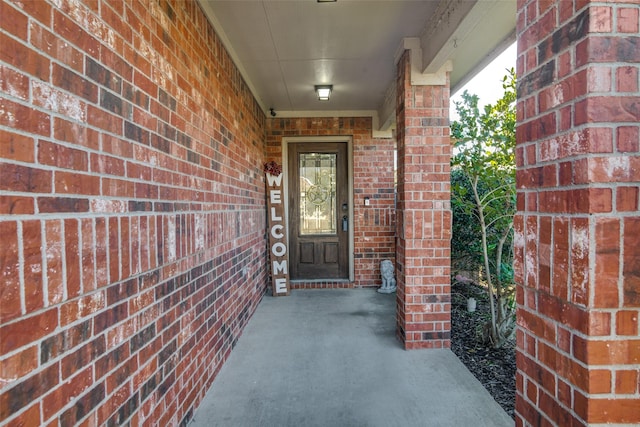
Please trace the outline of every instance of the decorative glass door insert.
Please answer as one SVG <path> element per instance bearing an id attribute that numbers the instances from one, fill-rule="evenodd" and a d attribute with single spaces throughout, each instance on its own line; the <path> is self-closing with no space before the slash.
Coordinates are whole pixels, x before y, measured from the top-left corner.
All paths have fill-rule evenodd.
<path id="1" fill-rule="evenodd" d="M 336 234 L 337 230 L 336 207 L 336 154 L 322 153 L 300 153 L 299 158 L 300 200 L 300 235 Z"/>

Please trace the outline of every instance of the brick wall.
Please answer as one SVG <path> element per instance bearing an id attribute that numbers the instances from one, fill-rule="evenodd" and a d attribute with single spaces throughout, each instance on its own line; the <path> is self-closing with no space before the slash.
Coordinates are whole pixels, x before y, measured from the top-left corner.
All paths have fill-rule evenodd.
<path id="1" fill-rule="evenodd" d="M 515 221 L 516 270 L 518 314 L 517 353 L 517 425 L 581 425 L 607 423 L 640 424 L 640 341 L 638 337 L 640 310 L 640 218 L 639 214 L 640 164 L 640 98 L 638 74 L 640 59 L 639 18 L 640 6 L 635 2 L 615 2 L 559 1 L 520 1 L 518 9 L 518 99 L 517 158 L 518 212 Z"/>
<path id="2" fill-rule="evenodd" d="M 265 291 L 266 279 L 265 200 L 263 175 L 265 118 L 195 1 L 34 1 L 14 2 L 0 1 L 0 234 L 3 239 L 0 260 L 0 425 L 111 425 L 124 423 L 167 426 L 187 423 Z"/>
<path id="3" fill-rule="evenodd" d="M 381 286 L 380 263 L 383 259 L 395 260 L 395 210 L 394 171 L 395 139 L 372 138 L 372 123 L 370 118 L 302 118 L 280 119 L 267 119 L 267 155 L 270 160 L 282 161 L 282 137 L 319 136 L 349 136 L 353 137 L 354 223 L 354 245 L 355 283 L 335 282 L 314 282 L 294 283 L 293 288 L 333 288 L 340 287 Z M 364 206 L 364 197 L 370 197 L 370 206 Z"/>
<path id="4" fill-rule="evenodd" d="M 415 86 L 411 84 L 410 52 L 406 50 L 397 65 L 397 96 L 396 109 L 398 141 L 397 282 L 397 321 L 399 337 L 407 349 L 450 347 L 450 260 L 451 254 L 450 165 L 449 106 L 449 84 L 438 86 Z"/>

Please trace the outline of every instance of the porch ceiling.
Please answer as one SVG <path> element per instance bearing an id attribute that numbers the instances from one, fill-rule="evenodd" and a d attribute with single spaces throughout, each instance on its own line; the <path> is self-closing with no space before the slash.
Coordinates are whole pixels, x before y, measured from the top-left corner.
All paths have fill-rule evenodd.
<path id="1" fill-rule="evenodd" d="M 371 115 L 381 128 L 391 127 L 394 121 L 393 100 L 395 60 L 405 38 L 417 38 L 420 42 L 422 61 L 420 71 L 435 74 L 447 60 L 452 60 L 451 85 L 453 91 L 504 49 L 514 38 L 516 0 L 339 0 L 334 3 L 319 3 L 315 0 L 199 0 L 206 14 L 221 38 L 265 112 L 273 107 L 279 117 L 326 115 Z M 314 92 L 314 84 L 333 84 L 333 91 L 330 101 L 318 101 Z"/>

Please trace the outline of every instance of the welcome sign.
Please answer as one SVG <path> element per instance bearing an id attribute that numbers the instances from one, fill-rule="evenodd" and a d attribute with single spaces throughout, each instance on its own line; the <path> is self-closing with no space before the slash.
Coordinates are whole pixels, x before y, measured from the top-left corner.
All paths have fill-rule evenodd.
<path id="1" fill-rule="evenodd" d="M 282 174 L 280 166 L 273 162 L 265 163 L 265 171 L 267 191 L 267 206 L 271 271 L 273 294 L 275 296 L 288 296 L 290 293 L 290 288 L 288 266 L 289 263 L 287 230 L 284 211 Z"/>

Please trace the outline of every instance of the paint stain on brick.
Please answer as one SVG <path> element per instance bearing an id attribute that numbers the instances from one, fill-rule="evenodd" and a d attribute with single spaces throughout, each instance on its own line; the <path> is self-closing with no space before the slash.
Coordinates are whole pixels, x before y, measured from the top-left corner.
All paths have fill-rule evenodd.
<path id="1" fill-rule="evenodd" d="M 34 103 L 52 111 L 59 113 L 78 121 L 82 122 L 86 122 L 86 109 L 84 103 L 74 96 L 61 92 L 42 82 L 33 81 L 32 85 L 33 91 Z"/>
<path id="2" fill-rule="evenodd" d="M 166 241 L 169 261 L 175 261 L 177 257 L 177 253 L 176 226 L 176 220 L 174 216 L 166 217 L 167 222 L 167 226 Z"/>
<path id="3" fill-rule="evenodd" d="M 123 213 L 127 211 L 128 205 L 125 201 L 119 200 L 97 199 L 92 199 L 90 203 L 91 211 L 97 213 Z"/>

